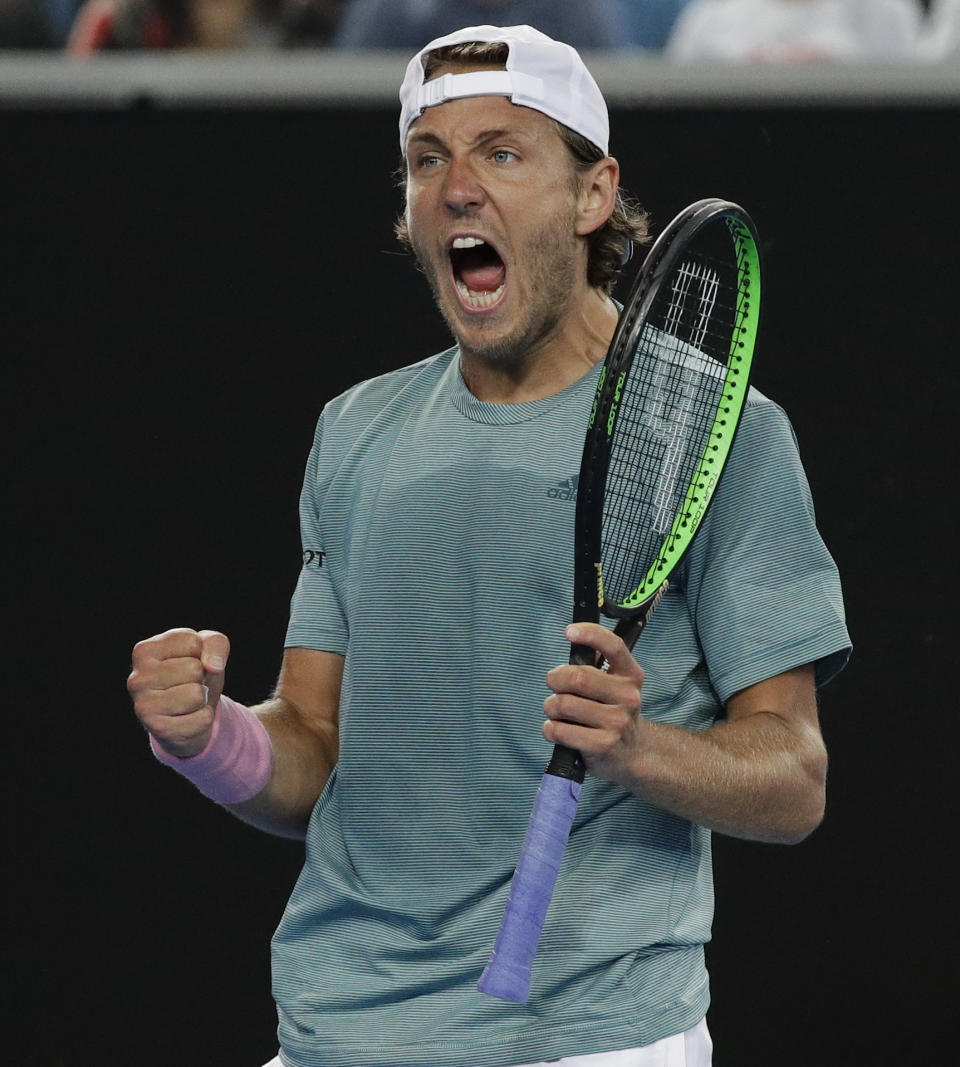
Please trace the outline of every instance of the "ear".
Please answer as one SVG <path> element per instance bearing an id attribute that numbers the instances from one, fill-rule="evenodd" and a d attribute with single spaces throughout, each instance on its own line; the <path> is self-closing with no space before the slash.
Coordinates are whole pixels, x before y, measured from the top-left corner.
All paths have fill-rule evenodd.
<path id="1" fill-rule="evenodd" d="M 578 204 L 576 226 L 576 233 L 581 236 L 585 236 L 601 227 L 609 218 L 615 207 L 620 174 L 619 164 L 615 158 L 607 156 L 595 164 L 582 175 Z"/>

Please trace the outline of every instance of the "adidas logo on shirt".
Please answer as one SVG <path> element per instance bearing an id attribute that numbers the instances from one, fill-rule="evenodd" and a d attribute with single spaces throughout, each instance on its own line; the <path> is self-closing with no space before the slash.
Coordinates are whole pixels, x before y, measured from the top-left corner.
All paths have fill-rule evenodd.
<path id="1" fill-rule="evenodd" d="M 561 500 L 572 500 L 576 498 L 579 478 L 577 475 L 567 479 L 563 480 L 555 487 L 550 488 L 547 492 L 547 498 Z"/>

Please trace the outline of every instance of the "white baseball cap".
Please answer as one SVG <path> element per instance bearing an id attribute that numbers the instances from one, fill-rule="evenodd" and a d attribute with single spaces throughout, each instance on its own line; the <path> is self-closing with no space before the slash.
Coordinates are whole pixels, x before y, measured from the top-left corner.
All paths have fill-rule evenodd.
<path id="1" fill-rule="evenodd" d="M 406 138 L 410 127 L 426 108 L 457 98 L 495 95 L 509 97 L 514 104 L 534 109 L 558 121 L 591 141 L 606 155 L 608 151 L 609 122 L 606 104 L 597 84 L 574 47 L 557 41 L 529 26 L 500 27 L 478 26 L 463 29 L 430 42 L 409 62 L 400 91 L 401 112 L 399 124 L 401 151 L 405 153 Z M 488 70 L 459 74 L 448 73 L 424 83 L 424 56 L 436 49 L 466 42 L 503 42 L 509 49 L 505 70 Z"/>

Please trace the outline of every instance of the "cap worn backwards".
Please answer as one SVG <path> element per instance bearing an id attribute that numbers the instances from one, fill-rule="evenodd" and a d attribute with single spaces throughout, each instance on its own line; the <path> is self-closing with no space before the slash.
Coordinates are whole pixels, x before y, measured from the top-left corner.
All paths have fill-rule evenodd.
<path id="1" fill-rule="evenodd" d="M 400 91 L 401 112 L 399 125 L 401 150 L 405 154 L 406 137 L 411 125 L 428 108 L 453 99 L 491 95 L 508 97 L 514 104 L 534 109 L 558 121 L 591 141 L 606 155 L 608 151 L 609 122 L 606 104 L 597 84 L 575 49 L 528 26 L 502 27 L 478 26 L 463 29 L 430 42 L 409 62 Z M 425 83 L 424 59 L 428 53 L 444 47 L 469 42 L 497 42 L 509 46 L 505 70 L 484 70 L 460 74 L 448 73 Z"/>

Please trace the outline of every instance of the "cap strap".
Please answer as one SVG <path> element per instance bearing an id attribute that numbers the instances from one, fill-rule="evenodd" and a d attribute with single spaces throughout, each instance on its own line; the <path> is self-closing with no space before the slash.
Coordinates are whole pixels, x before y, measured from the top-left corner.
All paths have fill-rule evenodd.
<path id="1" fill-rule="evenodd" d="M 448 100 L 457 98 L 494 95 L 512 97 L 517 94 L 528 100 L 544 100 L 543 80 L 520 72 L 501 70 L 457 74 L 447 73 L 420 86 L 417 95 L 417 109 L 422 112 L 426 108 L 438 105 Z"/>

